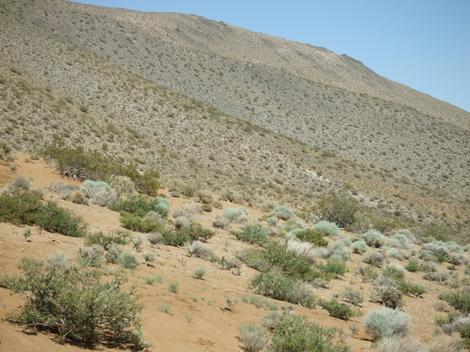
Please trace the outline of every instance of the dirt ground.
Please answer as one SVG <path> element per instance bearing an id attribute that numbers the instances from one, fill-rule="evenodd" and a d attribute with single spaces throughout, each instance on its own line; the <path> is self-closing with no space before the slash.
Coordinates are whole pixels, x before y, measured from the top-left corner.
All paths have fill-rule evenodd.
<path id="1" fill-rule="evenodd" d="M 143 308 L 141 317 L 144 335 L 152 345 L 150 351 L 176 352 L 231 351 L 241 351 L 238 335 L 238 328 L 243 322 L 259 321 L 270 311 L 266 308 L 258 308 L 242 300 L 243 296 L 254 295 L 248 284 L 255 271 L 243 265 L 239 276 L 217 268 L 216 264 L 196 258 L 188 257 L 185 249 L 161 245 L 153 246 L 146 240 L 143 248 L 137 255 L 143 264 L 143 252 L 153 252 L 157 258 L 154 266 L 139 265 L 135 271 L 127 271 L 130 286 L 136 286 Z M 84 239 L 67 237 L 43 231 L 35 227 L 30 227 L 33 233 L 30 242 L 25 242 L 22 233 L 29 227 L 0 223 L 0 273 L 16 273 L 19 260 L 26 256 L 44 260 L 53 254 L 62 253 L 75 259 Z M 52 336 L 44 333 L 31 334 L 22 327 L 9 322 L 7 318 L 16 312 L 23 302 L 22 297 L 0 287 L 0 351 L 10 352 L 59 351 L 84 351 L 80 348 L 69 344 L 62 344 Z M 422 279 L 420 273 L 407 273 L 407 279 L 425 283 L 427 291 L 423 298 L 405 297 L 404 310 L 412 315 L 412 334 L 423 341 L 430 341 L 435 327 L 433 316 L 439 293 L 444 291 L 443 287 Z M 0 162 L 0 187 L 5 186 L 16 174 L 28 177 L 35 188 L 45 189 L 52 182 L 77 183 L 59 175 L 52 167 L 42 160 L 30 160 L 27 155 L 18 155 L 15 161 L 16 171 L 11 171 L 10 165 Z M 332 318 L 322 308 L 308 309 L 293 305 L 294 310 L 310 318 L 323 326 L 340 328 L 344 333 L 344 339 L 353 352 L 369 351 L 371 347 L 370 337 L 364 331 L 361 315 L 347 321 Z M 109 232 L 120 229 L 119 214 L 103 207 L 79 205 L 58 199 L 54 194 L 46 193 L 51 198 L 81 217 L 91 230 Z M 316 289 L 317 297 L 328 298 L 350 286 L 362 290 L 366 297 L 365 303 L 358 309 L 362 313 L 379 306 L 366 300 L 371 294 L 371 286 L 362 282 L 354 270 L 361 262 L 361 257 L 355 253 L 348 263 L 348 271 L 342 279 L 332 281 L 329 289 Z M 217 230 L 216 235 L 208 241 L 208 245 L 219 256 L 232 256 L 247 245 L 236 240 L 230 231 Z M 223 210 L 215 209 L 211 212 L 196 216 L 196 220 L 206 226 L 211 226 L 213 219 Z M 165 189 L 161 191 L 168 196 L 172 211 L 182 208 L 190 200 L 171 197 Z M 196 267 L 204 267 L 207 272 L 204 280 L 196 280 L 190 276 Z M 261 210 L 244 206 L 248 211 L 250 219 L 256 220 L 264 214 Z M 145 283 L 145 277 L 160 276 L 162 282 L 151 286 Z M 172 282 L 178 284 L 178 293 L 172 293 L 167 289 Z M 281 308 L 289 303 L 264 298 Z M 170 304 L 169 313 L 161 312 L 161 304 Z M 232 301 L 231 310 L 225 310 L 227 300 Z M 237 207 L 234 203 L 223 203 L 223 207 Z M 107 351 L 106 347 L 98 347 L 98 350 Z"/>

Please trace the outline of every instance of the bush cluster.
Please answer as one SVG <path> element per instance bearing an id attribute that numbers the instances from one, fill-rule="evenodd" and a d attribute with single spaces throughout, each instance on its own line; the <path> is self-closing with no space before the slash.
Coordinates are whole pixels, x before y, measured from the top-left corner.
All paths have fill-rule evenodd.
<path id="1" fill-rule="evenodd" d="M 322 198 L 319 204 L 319 207 L 322 218 L 335 223 L 342 227 L 348 228 L 354 223 L 356 214 L 360 208 L 359 203 L 353 198 L 346 194 L 342 193 L 330 193 Z"/>
<path id="2" fill-rule="evenodd" d="M 73 237 L 80 237 L 86 233 L 85 226 L 80 219 L 72 214 L 68 211 L 59 207 L 54 202 L 43 202 L 41 194 L 36 192 L 20 192 L 18 193 L 4 193 L 0 195 L 0 222 L 9 222 L 19 224 L 36 225 L 50 232 L 54 232 Z"/>
<path id="3" fill-rule="evenodd" d="M 121 284 L 119 280 L 101 280 L 102 272 L 95 270 L 85 270 L 72 266 L 66 268 L 55 265 L 47 265 L 40 261 L 24 258 L 20 267 L 24 275 L 11 281 L 16 292 L 27 292 L 26 301 L 18 318 L 19 322 L 35 329 L 50 331 L 58 335 L 63 339 L 89 347 L 101 343 L 141 349 L 145 347 L 141 338 L 139 314 L 141 309 L 133 291 L 126 292 L 121 290 Z"/>
<path id="4" fill-rule="evenodd" d="M 410 326 L 410 318 L 408 314 L 396 309 L 386 308 L 381 308 L 368 312 L 365 317 L 364 320 L 367 330 L 373 334 L 374 339 L 396 336 L 405 336 L 408 334 Z"/>
<path id="5" fill-rule="evenodd" d="M 257 244 L 261 246 L 268 240 L 268 236 L 270 232 L 269 229 L 265 228 L 258 224 L 249 224 L 236 231 L 233 231 L 233 233 L 236 237 L 239 240 L 253 244 Z"/>

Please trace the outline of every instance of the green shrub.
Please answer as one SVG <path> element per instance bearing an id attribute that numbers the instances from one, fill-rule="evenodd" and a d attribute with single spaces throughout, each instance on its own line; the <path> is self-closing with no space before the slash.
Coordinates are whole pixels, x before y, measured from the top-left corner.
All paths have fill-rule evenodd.
<path id="1" fill-rule="evenodd" d="M 128 213 L 123 212 L 121 215 L 121 223 L 123 227 L 129 230 L 139 232 L 146 233 L 163 231 L 163 225 L 159 222 L 147 218 L 143 218 L 139 216 Z"/>
<path id="2" fill-rule="evenodd" d="M 240 326 L 239 330 L 240 340 L 243 350 L 247 352 L 257 352 L 263 350 L 267 345 L 269 341 L 269 337 L 268 333 L 265 328 L 256 324 L 252 323 L 247 323 Z"/>
<path id="3" fill-rule="evenodd" d="M 111 235 L 106 235 L 101 232 L 97 232 L 99 233 L 88 234 L 85 240 L 85 244 L 89 246 L 96 244 L 102 246 L 107 251 L 111 244 L 115 244 L 124 245 L 128 243 L 128 235 L 124 232 Z"/>
<path id="4" fill-rule="evenodd" d="M 93 346 L 99 343 L 116 345 L 128 348 L 143 348 L 139 320 L 140 306 L 133 291 L 125 292 L 121 290 L 121 280 L 101 280 L 102 275 L 101 271 L 80 269 L 76 267 L 72 267 L 65 271 L 53 266 L 46 267 L 43 262 L 24 258 L 20 267 L 24 275 L 16 279 L 21 292 L 27 292 L 26 301 L 18 318 L 19 322 L 36 329 L 49 331 L 58 335 L 63 339 L 89 347 Z"/>
<path id="5" fill-rule="evenodd" d="M 416 260 L 411 259 L 405 267 L 406 270 L 410 272 L 417 272 L 421 270 L 421 266 L 419 262 Z"/>
<path id="6" fill-rule="evenodd" d="M 110 208 L 115 211 L 124 212 L 130 213 L 137 216 L 143 217 L 151 212 L 155 212 L 159 214 L 162 218 L 166 218 L 168 216 L 169 208 L 169 204 L 168 200 L 162 197 L 153 198 L 141 195 L 132 195 L 132 196 L 120 199 L 112 204 L 111 204 Z"/>
<path id="7" fill-rule="evenodd" d="M 184 228 L 179 231 L 185 233 L 186 232 L 189 238 L 193 240 L 207 241 L 209 239 L 214 236 L 215 232 L 207 228 L 205 228 L 201 225 L 197 223 L 193 223 L 191 224 L 190 224 L 189 228 Z"/>
<path id="8" fill-rule="evenodd" d="M 418 283 L 414 283 L 403 281 L 399 283 L 400 289 L 401 290 L 403 294 L 415 297 L 422 297 L 423 294 L 427 292 L 424 286 Z"/>
<path id="9" fill-rule="evenodd" d="M 326 264 L 320 266 L 322 272 L 327 274 L 331 274 L 334 276 L 343 276 L 346 271 L 346 266 L 345 262 L 340 260 L 331 259 L 329 260 L 328 260 Z"/>
<path id="10" fill-rule="evenodd" d="M 13 149 L 12 148 L 7 142 L 2 140 L 1 142 L 0 140 L 0 160 L 9 161 L 11 160 L 11 154 Z"/>
<path id="11" fill-rule="evenodd" d="M 51 202 L 43 203 L 40 194 L 35 192 L 23 192 L 10 194 L 5 193 L 0 195 L 0 221 L 18 224 L 36 225 L 50 232 L 54 232 L 73 237 L 78 237 L 85 234 L 85 228 L 80 219 L 73 215 L 68 211 L 59 207 L 55 204 Z"/>
<path id="12" fill-rule="evenodd" d="M 404 276 L 405 277 L 403 269 L 401 267 L 393 266 L 388 266 L 383 270 L 382 275 L 390 278 L 396 281 L 397 282 L 404 280 Z"/>
<path id="13" fill-rule="evenodd" d="M 302 282 L 288 277 L 277 271 L 271 271 L 266 273 L 260 273 L 252 280 L 251 284 L 255 288 L 257 293 L 264 295 L 264 296 L 286 301 L 291 303 L 298 304 L 308 307 L 314 307 L 314 301 L 313 290 L 307 293 Z"/>
<path id="14" fill-rule="evenodd" d="M 233 231 L 233 233 L 236 237 L 239 240 L 253 244 L 257 244 L 261 246 L 267 241 L 270 231 L 262 226 L 258 224 L 250 224 L 243 227 L 237 231 Z"/>
<path id="15" fill-rule="evenodd" d="M 354 223 L 355 219 L 356 212 L 360 209 L 359 203 L 353 198 L 348 195 L 341 193 L 330 193 L 321 199 L 319 206 L 320 212 L 322 217 L 327 220 L 335 223 L 343 227 L 347 228 Z"/>
<path id="16" fill-rule="evenodd" d="M 349 305 L 342 303 L 339 302 L 334 298 L 329 301 L 324 301 L 323 299 L 320 303 L 321 307 L 329 312 L 330 316 L 344 320 L 349 320 L 354 314 L 353 310 L 351 309 Z"/>
<path id="17" fill-rule="evenodd" d="M 162 234 L 162 242 L 166 245 L 168 245 L 178 247 L 184 246 L 190 239 L 189 234 L 185 231 L 164 230 Z"/>
<path id="18" fill-rule="evenodd" d="M 200 267 L 198 268 L 197 268 L 193 271 L 192 276 L 193 278 L 201 280 L 203 279 L 206 273 L 206 272 L 205 268 L 201 267 Z"/>
<path id="19" fill-rule="evenodd" d="M 463 291 L 454 292 L 450 292 L 441 296 L 440 298 L 444 300 L 455 309 L 459 311 L 464 314 L 469 314 L 470 312 L 470 291 L 466 290 L 461 290 Z"/>
<path id="20" fill-rule="evenodd" d="M 324 235 L 320 232 L 314 229 L 310 228 L 306 229 L 300 229 L 296 231 L 294 231 L 295 236 L 300 240 L 302 241 L 306 241 L 312 243 L 317 246 L 324 247 L 328 245 L 328 241 L 324 238 Z"/>
<path id="21" fill-rule="evenodd" d="M 120 256 L 119 261 L 120 265 L 125 268 L 128 269 L 134 270 L 138 266 L 138 262 L 135 256 L 131 254 L 127 253 L 125 253 Z"/>
<path id="22" fill-rule="evenodd" d="M 151 170 L 145 171 L 143 174 L 138 171 L 134 165 L 129 164 L 127 165 L 108 156 L 104 156 L 96 152 L 90 151 L 86 151 L 81 148 L 66 148 L 63 146 L 53 145 L 43 149 L 43 156 L 56 160 L 59 170 L 61 174 L 82 181 L 86 179 L 97 181 L 111 181 L 113 176 L 127 176 L 133 181 L 138 192 L 152 196 L 156 196 L 159 188 L 159 176 L 158 172 Z"/>
<path id="23" fill-rule="evenodd" d="M 372 333 L 375 340 L 382 338 L 396 336 L 405 336 L 408 334 L 410 326 L 410 318 L 408 314 L 395 309 L 385 308 L 380 308 L 367 313 L 364 319 L 364 322 L 368 331 Z"/>
<path id="24" fill-rule="evenodd" d="M 320 233 L 324 235 L 331 236 L 335 236 L 339 234 L 339 229 L 337 225 L 328 221 L 323 220 L 314 225 L 313 229 Z"/>
<path id="25" fill-rule="evenodd" d="M 255 248 L 251 248 L 242 251 L 237 254 L 237 258 L 244 262 L 247 266 L 262 272 L 268 271 L 271 267 L 271 263 L 266 258 L 264 250 Z"/>
<path id="26" fill-rule="evenodd" d="M 351 350 L 346 346 L 339 342 L 335 339 L 336 331 L 320 327 L 314 323 L 308 321 L 302 316 L 291 314 L 284 314 L 274 321 L 272 331 L 272 340 L 270 352 L 302 352 L 306 351 L 323 352 L 348 352 Z"/>

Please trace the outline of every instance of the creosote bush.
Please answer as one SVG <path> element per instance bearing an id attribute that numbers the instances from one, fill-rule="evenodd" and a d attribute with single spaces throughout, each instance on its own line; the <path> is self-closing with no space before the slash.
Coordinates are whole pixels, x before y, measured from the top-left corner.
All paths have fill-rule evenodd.
<path id="1" fill-rule="evenodd" d="M 85 270 L 72 266 L 65 270 L 58 266 L 46 265 L 40 261 L 24 258 L 20 265 L 23 275 L 11 280 L 13 288 L 19 293 L 28 292 L 25 303 L 18 318 L 18 322 L 39 330 L 46 330 L 58 335 L 63 339 L 88 347 L 92 347 L 100 343 L 121 346 L 121 347 L 141 349 L 145 347 L 140 330 L 139 312 L 141 308 L 133 291 L 122 291 L 120 280 L 101 280 L 102 272 L 95 270 Z"/>
<path id="2" fill-rule="evenodd" d="M 85 226 L 78 217 L 75 216 L 68 211 L 57 206 L 55 203 L 49 202 L 44 203 L 40 194 L 36 192 L 21 192 L 9 194 L 7 193 L 0 194 L 0 222 L 10 222 L 16 224 L 36 225 L 50 232 L 56 232 L 67 236 L 76 237 L 80 237 L 86 233 Z"/>

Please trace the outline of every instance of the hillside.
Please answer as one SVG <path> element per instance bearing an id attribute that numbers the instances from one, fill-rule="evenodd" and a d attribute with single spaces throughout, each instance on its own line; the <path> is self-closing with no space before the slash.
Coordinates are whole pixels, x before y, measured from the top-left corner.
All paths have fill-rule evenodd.
<path id="1" fill-rule="evenodd" d="M 216 205 L 220 195 L 210 194 L 214 207 L 209 212 L 203 211 L 197 197 L 189 199 L 160 188 L 159 193 L 169 201 L 167 220 L 160 218 L 168 229 L 183 222 L 197 223 L 212 231 L 210 237 L 197 244 L 169 245 L 164 237 L 128 230 L 119 212 L 94 203 L 96 193 L 87 193 L 91 198 L 80 204 L 63 196 L 68 188 L 85 192 L 86 185 L 59 175 L 52 164 L 20 153 L 11 163 L 0 162 L 0 185 L 4 192 L 1 196 L 19 196 L 32 190 L 40 190 L 44 198 L 80 218 L 87 227 L 87 235 L 83 237 L 70 237 L 44 229 L 41 225 L 23 225 L 0 221 L 0 304 L 0 347 L 12 352 L 29 351 L 86 351 L 81 346 L 62 339 L 53 331 L 34 331 L 34 327 L 15 323 L 17 316 L 32 293 L 16 294 L 10 276 L 20 274 L 18 266 L 22 257 L 45 261 L 47 270 L 66 270 L 75 264 L 83 272 L 97 269 L 108 277 L 115 274 L 127 281 L 125 288 L 133 287 L 142 306 L 141 320 L 143 336 L 150 345 L 148 351 L 242 351 L 245 341 L 238 327 L 251 321 L 261 326 L 266 316 L 303 316 L 324 328 L 334 328 L 335 345 L 345 344 L 349 349 L 327 350 L 359 352 L 372 350 L 374 336 L 365 324 L 367 313 L 384 307 L 375 295 L 382 290 L 395 290 L 393 282 L 378 284 L 377 275 L 407 282 L 411 285 L 400 300 L 400 309 L 408 314 L 410 321 L 402 333 L 411 335 L 403 343 L 419 352 L 461 351 L 459 337 L 442 334 L 441 327 L 458 316 L 457 311 L 440 298 L 443 293 L 456 292 L 469 280 L 465 264 L 468 260 L 468 248 L 437 241 L 422 244 L 408 231 L 391 232 L 376 238 L 379 248 L 367 236 L 342 230 L 333 234 L 334 226 L 321 238 L 326 242 L 308 252 L 296 251 L 292 245 L 299 242 L 301 228 L 311 228 L 312 224 L 292 215 L 289 220 L 273 219 L 278 210 L 263 210 L 245 206 L 245 216 L 236 220 L 228 214 L 244 205 L 223 201 Z M 303 286 L 300 298 L 314 297 L 315 305 L 305 302 L 290 303 L 283 299 L 274 299 L 268 291 L 263 294 L 253 283 L 256 276 L 263 272 L 261 255 L 255 262 L 246 253 L 262 253 L 262 247 L 237 234 L 240 229 L 249 229 L 255 223 L 265 231 L 266 241 L 285 242 L 298 264 L 307 260 L 314 269 L 328 263 L 335 263 L 334 256 L 342 256 L 345 266 L 344 272 L 340 270 Z M 324 303 L 335 298 L 353 312 L 352 316 L 326 309 Z M 123 261 L 114 261 L 112 255 L 116 249 L 122 258 L 126 255 L 135 258 L 132 266 Z M 435 255 L 445 248 L 453 248 L 441 263 Z M 100 342 L 96 348 L 102 351 L 122 351 Z M 214 225 L 220 217 L 226 220 L 223 228 Z M 0 219 L 6 215 L 0 201 Z M 371 245 L 358 245 L 364 237 Z M 61 304 L 74 304 L 62 296 Z M 105 244 L 106 237 L 119 244 Z M 197 268 L 202 272 L 201 277 L 195 275 Z M 45 281 L 41 293 L 48 287 Z M 296 292 L 292 286 L 287 291 Z"/>

